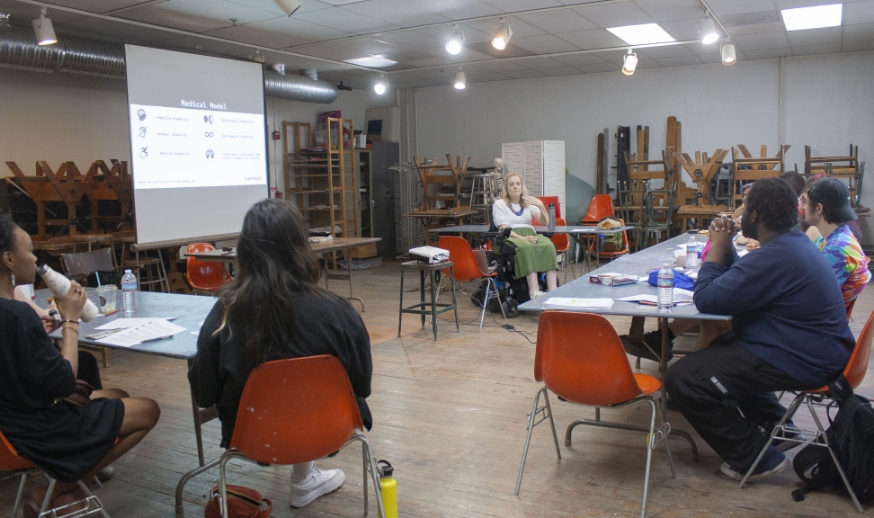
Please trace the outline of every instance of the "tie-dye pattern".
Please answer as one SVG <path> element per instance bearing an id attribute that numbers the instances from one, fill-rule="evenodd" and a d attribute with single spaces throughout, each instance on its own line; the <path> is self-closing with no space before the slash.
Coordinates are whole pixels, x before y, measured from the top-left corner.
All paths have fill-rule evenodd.
<path id="1" fill-rule="evenodd" d="M 822 250 L 833 269 L 841 286 L 844 303 L 847 305 L 858 297 L 869 280 L 870 276 L 867 266 L 869 259 L 864 255 L 858 242 L 852 232 L 847 225 L 842 225 L 837 228 L 825 239 L 821 236 L 817 238 L 815 244 Z"/>

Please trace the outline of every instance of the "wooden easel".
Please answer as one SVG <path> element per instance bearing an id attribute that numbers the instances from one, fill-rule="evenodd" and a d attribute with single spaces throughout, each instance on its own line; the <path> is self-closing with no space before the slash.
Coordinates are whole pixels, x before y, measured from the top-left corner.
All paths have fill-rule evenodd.
<path id="1" fill-rule="evenodd" d="M 688 173 L 692 180 L 697 185 L 696 205 L 712 205 L 712 198 L 710 185 L 713 178 L 718 172 L 721 165 L 728 151 L 718 148 L 710 158 L 706 152 L 696 151 L 694 160 L 686 153 L 675 152 L 673 156 L 674 160 Z"/>
<path id="2" fill-rule="evenodd" d="M 34 201 L 37 207 L 38 238 L 42 240 L 46 239 L 46 225 L 63 226 L 72 222 L 76 215 L 76 206 L 91 187 L 93 174 L 91 170 L 83 176 L 72 161 L 64 162 L 54 172 L 46 161 L 37 161 L 35 167 L 35 176 L 26 176 L 14 162 L 5 162 L 22 186 Z M 67 219 L 46 219 L 45 212 L 45 203 L 53 201 L 59 201 L 66 204 L 68 211 Z M 75 234 L 75 226 L 69 225 L 70 235 Z"/>

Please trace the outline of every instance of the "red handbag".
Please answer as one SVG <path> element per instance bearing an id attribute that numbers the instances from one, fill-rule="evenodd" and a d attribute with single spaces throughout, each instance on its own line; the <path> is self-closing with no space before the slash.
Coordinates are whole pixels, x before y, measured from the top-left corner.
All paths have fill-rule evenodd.
<path id="1" fill-rule="evenodd" d="M 258 491 L 245 487 L 233 485 L 227 485 L 228 518 L 269 518 L 272 510 L 272 501 L 266 498 L 262 498 Z M 220 495 L 218 485 L 211 490 L 210 498 L 205 508 L 204 514 L 205 518 L 221 518 L 220 507 Z"/>

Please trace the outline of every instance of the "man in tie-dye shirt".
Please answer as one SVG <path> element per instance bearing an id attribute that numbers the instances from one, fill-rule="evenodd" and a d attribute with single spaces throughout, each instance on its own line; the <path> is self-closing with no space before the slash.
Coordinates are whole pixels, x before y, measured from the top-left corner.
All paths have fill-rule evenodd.
<path id="1" fill-rule="evenodd" d="M 844 303 L 847 308 L 859 295 L 871 277 L 867 267 L 868 260 L 862 251 L 859 243 L 846 223 L 858 219 L 849 202 L 849 191 L 846 185 L 836 178 L 827 177 L 812 183 L 802 197 L 804 212 L 804 221 L 812 227 L 816 227 L 820 234 L 814 242 L 823 252 L 831 265 L 841 286 Z"/>

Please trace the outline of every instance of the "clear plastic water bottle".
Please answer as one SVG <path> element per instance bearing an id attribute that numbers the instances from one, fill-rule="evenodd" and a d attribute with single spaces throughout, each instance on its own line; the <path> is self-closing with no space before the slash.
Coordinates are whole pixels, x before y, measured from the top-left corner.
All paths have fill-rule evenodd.
<path id="1" fill-rule="evenodd" d="M 127 315 L 135 313 L 138 309 L 138 302 L 137 281 L 135 276 L 130 269 L 126 269 L 121 281 L 123 294 L 123 306 L 125 314 Z"/>
<path id="2" fill-rule="evenodd" d="M 686 246 L 686 269 L 690 271 L 697 270 L 699 266 L 698 263 L 698 243 L 694 236 L 690 236 L 689 240 Z"/>
<path id="3" fill-rule="evenodd" d="M 556 219 L 555 210 L 555 203 L 550 203 L 547 208 L 548 214 L 548 222 L 547 231 L 555 231 L 555 223 Z"/>
<path id="4" fill-rule="evenodd" d="M 669 263 L 664 263 L 658 274 L 657 291 L 658 289 L 657 300 L 657 307 L 659 312 L 670 312 L 673 305 L 674 272 L 671 268 Z"/>

